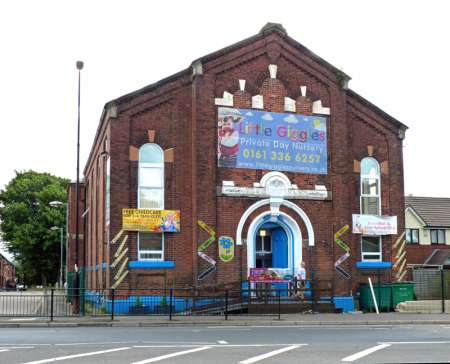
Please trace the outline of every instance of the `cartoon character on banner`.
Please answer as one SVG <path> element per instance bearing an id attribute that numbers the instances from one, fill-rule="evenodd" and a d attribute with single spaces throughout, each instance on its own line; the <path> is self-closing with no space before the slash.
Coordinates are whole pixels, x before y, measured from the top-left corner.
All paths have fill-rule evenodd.
<path id="1" fill-rule="evenodd" d="M 179 215 L 178 217 L 176 213 L 170 213 L 164 218 L 163 219 L 163 223 L 161 227 L 161 231 L 166 232 L 177 232 L 179 228 Z"/>
<path id="2" fill-rule="evenodd" d="M 219 167 L 234 167 L 236 166 L 238 151 L 239 153 L 239 133 L 235 126 L 242 121 L 242 116 L 224 115 L 224 118 L 219 118 L 218 143 Z"/>

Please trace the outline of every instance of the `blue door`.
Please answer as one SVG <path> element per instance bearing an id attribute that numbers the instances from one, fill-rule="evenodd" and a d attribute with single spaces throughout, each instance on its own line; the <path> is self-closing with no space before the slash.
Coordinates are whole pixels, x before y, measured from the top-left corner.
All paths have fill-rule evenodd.
<path id="1" fill-rule="evenodd" d="M 284 229 L 280 227 L 276 227 L 271 231 L 272 247 L 272 268 L 288 268 L 288 240 L 287 235 Z M 288 285 L 287 283 L 274 283 L 273 285 L 275 289 L 284 290 L 280 293 L 283 297 L 288 295 L 287 291 Z"/>
<path id="2" fill-rule="evenodd" d="M 283 228 L 279 227 L 271 230 L 272 244 L 272 268 L 288 268 L 288 241 L 286 233 Z"/>

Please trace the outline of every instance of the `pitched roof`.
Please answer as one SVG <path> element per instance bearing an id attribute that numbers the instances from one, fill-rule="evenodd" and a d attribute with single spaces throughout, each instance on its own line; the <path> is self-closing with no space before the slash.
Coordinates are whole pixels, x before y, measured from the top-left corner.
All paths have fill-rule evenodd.
<path id="1" fill-rule="evenodd" d="M 121 104 L 147 92 L 151 91 L 167 83 L 175 80 L 183 76 L 190 75 L 191 73 L 192 65 L 198 62 L 204 63 L 209 62 L 240 48 L 253 43 L 259 39 L 264 39 L 269 33 L 277 33 L 287 42 L 294 47 L 298 49 L 306 55 L 313 59 L 324 67 L 348 81 L 352 78 L 351 77 L 317 55 L 297 41 L 289 36 L 288 35 L 286 30 L 281 24 L 269 22 L 256 34 L 242 40 L 194 60 L 189 67 L 185 69 L 154 83 L 132 92 L 119 97 L 108 102 L 105 106 L 112 104 Z"/>
<path id="2" fill-rule="evenodd" d="M 0 259 L 3 259 L 8 263 L 14 266 L 14 263 L 7 257 L 1 253 L 0 254 Z"/>
<path id="3" fill-rule="evenodd" d="M 450 227 L 450 198 L 421 197 L 415 196 L 405 196 L 405 203 L 406 207 L 410 207 L 420 216 L 427 226 L 434 227 Z"/>

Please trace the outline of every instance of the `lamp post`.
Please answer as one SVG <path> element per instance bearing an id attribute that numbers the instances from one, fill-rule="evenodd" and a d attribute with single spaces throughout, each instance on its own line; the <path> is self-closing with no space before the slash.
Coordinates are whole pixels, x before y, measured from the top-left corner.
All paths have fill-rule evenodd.
<path id="1" fill-rule="evenodd" d="M 62 288 L 63 284 L 63 241 L 63 227 L 60 227 L 54 226 L 49 229 L 53 231 L 60 230 L 60 268 L 59 283 L 59 287 Z"/>
<path id="2" fill-rule="evenodd" d="M 81 71 L 83 68 L 84 64 L 81 60 L 76 62 L 76 67 L 78 71 L 78 105 L 77 112 L 78 110 L 77 129 L 77 151 L 76 184 L 76 222 L 75 231 L 76 235 L 75 254 L 75 265 L 79 266 L 79 207 L 80 194 L 79 187 L 79 168 L 80 160 L 79 162 L 80 156 L 80 102 L 81 80 Z M 77 279 L 77 287 L 75 287 L 77 290 L 79 283 Z"/>
<path id="3" fill-rule="evenodd" d="M 66 252 L 64 268 L 62 270 L 63 273 L 65 273 L 63 283 L 68 281 L 67 280 L 67 276 L 68 258 L 68 251 L 69 253 L 68 246 L 68 236 L 69 232 L 68 227 L 68 212 L 69 214 L 68 207 L 68 203 L 63 202 L 59 201 L 52 201 L 48 204 L 52 207 L 56 207 L 65 206 L 66 211 L 65 218 L 65 233 L 66 231 L 65 238 L 65 252 Z M 61 260 L 63 260 L 63 249 L 61 255 Z"/>

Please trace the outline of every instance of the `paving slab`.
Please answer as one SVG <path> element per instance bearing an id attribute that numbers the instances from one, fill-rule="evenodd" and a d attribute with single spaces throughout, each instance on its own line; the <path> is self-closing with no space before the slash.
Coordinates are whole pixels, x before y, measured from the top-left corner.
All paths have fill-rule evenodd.
<path id="1" fill-rule="evenodd" d="M 320 325 L 334 326 L 339 325 L 392 325 L 437 324 L 450 325 L 450 314 L 418 314 L 396 313 L 385 313 L 378 315 L 373 313 L 361 314 L 290 314 L 282 315 L 280 320 L 277 316 L 251 316 L 247 315 L 237 316 L 229 316 L 227 321 L 223 316 L 174 316 L 171 321 L 169 317 L 159 316 L 116 316 L 112 322 L 109 316 L 99 317 L 58 317 L 51 321 L 47 318 L 16 318 L 6 317 L 0 318 L 0 327 L 112 327 L 131 327 L 170 326 L 200 325 L 217 326 L 253 326 L 257 325 L 268 326 L 276 325 L 280 326 L 309 325 L 313 326 Z"/>

